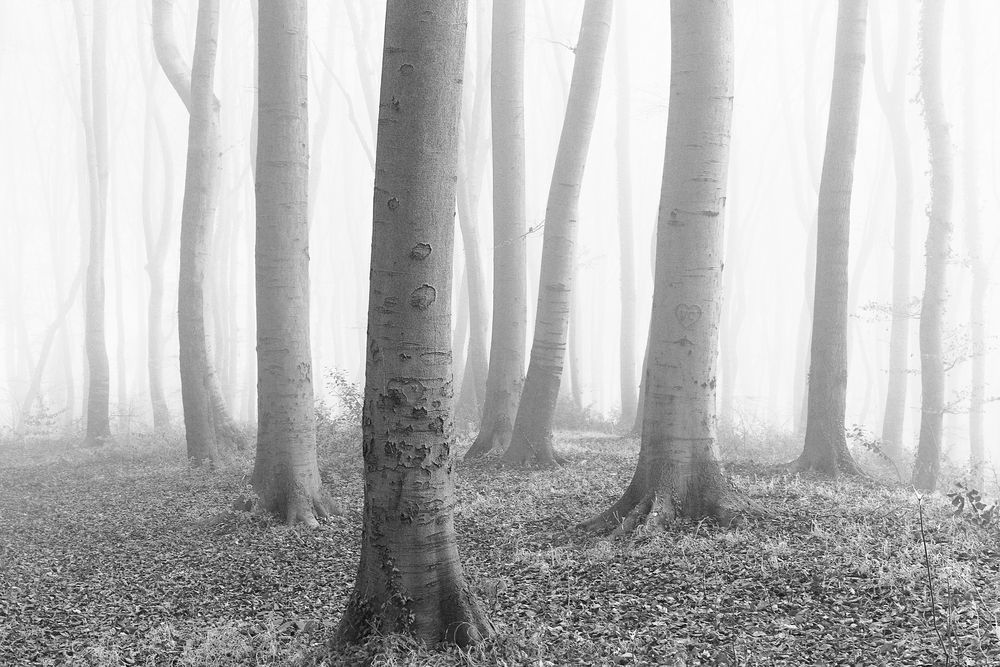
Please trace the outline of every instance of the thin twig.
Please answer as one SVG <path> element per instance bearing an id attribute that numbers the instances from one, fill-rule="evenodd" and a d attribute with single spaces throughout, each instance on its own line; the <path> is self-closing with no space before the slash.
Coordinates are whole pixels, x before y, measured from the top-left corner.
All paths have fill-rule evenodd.
<path id="1" fill-rule="evenodd" d="M 940 629 L 936 613 L 936 604 L 934 590 L 933 570 L 930 563 L 924 524 L 924 519 L 922 501 L 922 497 L 918 495 L 918 509 L 920 533 L 923 549 L 925 569 L 927 573 L 928 589 L 933 625 L 940 645 L 945 658 L 945 667 L 950 667 L 950 654 Z"/>

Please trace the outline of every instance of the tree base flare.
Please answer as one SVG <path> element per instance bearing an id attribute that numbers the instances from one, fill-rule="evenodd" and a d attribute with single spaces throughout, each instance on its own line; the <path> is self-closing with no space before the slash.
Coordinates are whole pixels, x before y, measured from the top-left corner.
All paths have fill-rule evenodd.
<path id="1" fill-rule="evenodd" d="M 273 516 L 288 526 L 303 525 L 310 527 L 317 527 L 320 521 L 335 515 L 342 515 L 344 512 L 324 489 L 320 488 L 310 493 L 299 492 L 280 495 L 276 494 L 271 500 L 266 500 L 262 497 L 257 509 Z M 249 510 L 252 503 L 246 503 Z"/>
<path id="2" fill-rule="evenodd" d="M 794 474 L 812 472 L 834 479 L 845 477 L 865 479 L 870 476 L 863 471 L 854 459 L 849 455 L 832 458 L 818 458 L 810 456 L 804 452 L 788 465 L 788 471 Z"/>

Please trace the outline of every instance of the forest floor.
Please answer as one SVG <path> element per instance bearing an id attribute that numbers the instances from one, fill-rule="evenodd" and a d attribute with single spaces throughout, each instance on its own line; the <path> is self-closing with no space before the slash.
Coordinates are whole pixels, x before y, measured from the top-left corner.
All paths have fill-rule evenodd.
<path id="1" fill-rule="evenodd" d="M 575 525 L 609 506 L 630 479 L 637 451 L 637 440 L 599 433 L 562 433 L 557 442 L 569 465 L 552 470 L 500 470 L 493 461 L 460 464 L 458 526 L 464 565 L 497 628 L 497 636 L 465 653 L 443 647 L 423 648 L 398 637 L 383 637 L 347 652 L 325 651 L 351 589 L 358 559 L 361 466 L 356 448 L 324 444 L 320 464 L 328 488 L 349 511 L 311 530 L 284 528 L 256 514 L 226 510 L 248 487 L 249 454 L 214 474 L 187 468 L 180 442 L 145 439 L 90 452 L 55 443 L 6 442 L 0 446 L 0 660 L 3 665 L 444 665 L 1000 665 L 1000 565 L 996 527 L 984 529 L 953 513 L 947 498 L 938 495 L 921 500 L 912 490 L 887 485 L 825 482 L 782 474 L 745 460 L 732 466 L 735 484 L 768 509 L 771 515 L 729 531 L 701 522 L 656 535 L 640 530 L 627 539 L 611 541 L 580 532 Z"/>

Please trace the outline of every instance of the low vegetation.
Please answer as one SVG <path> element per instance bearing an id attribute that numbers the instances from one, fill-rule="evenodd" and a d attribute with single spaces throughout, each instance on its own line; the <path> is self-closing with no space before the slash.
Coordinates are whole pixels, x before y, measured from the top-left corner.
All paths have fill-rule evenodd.
<path id="1" fill-rule="evenodd" d="M 562 433 L 556 443 L 569 464 L 556 469 L 503 470 L 492 460 L 461 464 L 458 521 L 464 563 L 500 633 L 465 654 L 454 648 L 418 646 L 401 637 L 381 637 L 355 649 L 327 647 L 355 575 L 360 525 L 360 455 L 334 423 L 325 424 L 320 466 L 327 486 L 347 512 L 311 530 L 284 527 L 245 509 L 250 461 L 238 458 L 216 474 L 189 469 L 180 439 L 141 439 L 95 451 L 71 448 L 64 442 L 2 443 L 0 480 L 0 663 L 51 665 L 596 665 L 791 665 L 795 664 L 984 665 L 1000 662 L 1000 580 L 996 523 L 977 520 L 967 498 L 960 513 L 945 495 L 922 498 L 912 491 L 880 482 L 839 484 L 784 474 L 770 464 L 791 458 L 775 434 L 727 432 L 722 451 L 739 457 L 730 466 L 735 482 L 772 513 L 729 532 L 708 524 L 686 525 L 663 536 L 640 532 L 616 542 L 581 532 L 575 526 L 616 499 L 633 468 L 638 441 L 605 433 Z"/>

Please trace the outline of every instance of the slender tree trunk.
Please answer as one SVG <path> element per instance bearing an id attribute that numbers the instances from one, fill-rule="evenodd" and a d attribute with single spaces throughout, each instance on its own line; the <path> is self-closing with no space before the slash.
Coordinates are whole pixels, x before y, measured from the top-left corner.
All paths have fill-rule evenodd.
<path id="1" fill-rule="evenodd" d="M 609 0 L 586 0 L 576 54 L 570 92 L 546 209 L 539 293 L 530 361 L 510 444 L 503 456 L 504 461 L 511 464 L 524 464 L 531 460 L 541 464 L 554 464 L 557 460 L 552 441 L 552 425 L 566 351 L 567 331 L 569 326 L 579 194 L 597 107 L 613 3 Z"/>
<path id="2" fill-rule="evenodd" d="M 906 102 L 905 79 L 908 68 L 910 48 L 910 3 L 904 2 L 894 6 L 899 13 L 899 28 L 896 32 L 897 52 L 893 67 L 891 84 L 886 83 L 882 57 L 883 53 L 880 13 L 886 5 L 878 5 L 873 12 L 872 49 L 875 88 L 880 106 L 886 118 L 892 143 L 895 184 L 895 207 L 893 234 L 892 311 L 889 350 L 889 375 L 882 431 L 882 444 L 884 452 L 896 462 L 901 462 L 903 455 L 903 430 L 905 421 L 907 386 L 909 379 L 908 365 L 911 310 L 911 294 L 910 287 L 913 192 L 912 163 L 909 138 L 906 126 Z"/>
<path id="3" fill-rule="evenodd" d="M 309 328 L 309 241 L 308 217 L 307 12 L 305 0 L 268 0 L 260 9 L 258 34 L 259 70 L 258 87 L 259 122 L 256 179 L 256 237 L 255 254 L 257 311 L 258 403 L 258 438 L 252 482 L 264 508 L 291 524 L 315 525 L 333 510 L 332 500 L 322 488 L 317 461 L 315 418 Z"/>
<path id="4" fill-rule="evenodd" d="M 972 279 L 969 301 L 970 371 L 969 439 L 972 480 L 976 488 L 982 489 L 985 461 L 985 443 L 984 422 L 986 399 L 986 318 L 985 313 L 986 297 L 989 281 L 989 268 L 982 251 L 982 233 L 979 214 L 980 200 L 976 168 L 977 149 L 982 143 L 977 110 L 976 87 L 972 82 L 972 75 L 978 71 L 973 56 L 976 52 L 975 32 L 971 24 L 973 9 L 964 4 L 959 12 L 963 45 L 963 69 L 965 73 L 963 140 L 963 167 L 962 171 L 965 242 Z"/>
<path id="5" fill-rule="evenodd" d="M 86 316 L 85 339 L 88 375 L 86 446 L 101 446 L 110 436 L 109 402 L 110 398 L 110 373 L 105 332 L 105 263 L 108 163 L 106 67 L 107 15 L 107 0 L 95 0 L 93 5 L 92 52 L 87 54 L 87 34 L 80 0 L 74 3 L 81 67 L 81 100 L 88 166 L 90 209 L 90 236 L 86 282 Z"/>
<path id="6" fill-rule="evenodd" d="M 209 355 L 205 322 L 204 283 L 208 260 L 208 239 L 216 210 L 219 175 L 219 106 L 213 92 L 219 16 L 218 0 L 200 0 L 190 91 L 190 119 L 184 196 L 182 208 L 178 302 L 178 333 L 180 345 L 181 384 L 188 457 L 196 464 L 214 465 L 220 457 L 212 389 L 217 383 Z"/>
<path id="7" fill-rule="evenodd" d="M 847 378 L 848 272 L 850 210 L 865 58 L 867 0 L 840 0 L 839 4 L 832 90 L 827 136 L 819 193 L 816 271 L 808 396 L 808 412 L 804 450 L 794 465 L 797 470 L 813 470 L 835 477 L 841 474 L 859 474 L 860 470 L 851 456 L 846 444 L 845 422 Z"/>
<path id="8" fill-rule="evenodd" d="M 631 93 L 627 13 L 627 3 L 621 3 L 618 8 L 616 38 L 617 110 L 617 130 L 616 143 L 619 249 L 621 318 L 619 335 L 620 385 L 621 409 L 619 423 L 626 424 L 634 422 L 636 413 L 637 391 L 635 339 L 636 335 L 636 296 L 634 254 L 634 238 L 632 204 L 631 147 L 630 125 L 631 121 Z"/>
<path id="9" fill-rule="evenodd" d="M 649 528 L 661 529 L 678 519 L 712 517 L 727 525 L 751 508 L 748 501 L 732 489 L 724 476 L 716 454 L 716 372 L 722 292 L 723 236 L 733 91 L 733 59 L 732 5 L 728 0 L 672 0 L 671 5 L 671 79 L 666 148 L 657 230 L 656 261 L 646 399 L 639 460 L 633 479 L 621 498 L 607 511 L 583 525 L 597 531 L 629 532 L 647 518 Z"/>
<path id="10" fill-rule="evenodd" d="M 526 302 L 524 64 L 525 0 L 494 0 L 492 27 L 491 113 L 493 146 L 493 251 L 494 257 L 492 334 L 482 423 L 477 437 L 466 456 L 473 457 L 495 450 L 504 451 L 509 444 L 524 374 L 526 324 L 527 319 Z"/>
<path id="11" fill-rule="evenodd" d="M 371 633 L 406 632 L 426 642 L 448 641 L 465 646 L 492 632 L 492 627 L 465 580 L 457 549 L 453 512 L 456 500 L 451 453 L 454 449 L 452 352 L 450 348 L 455 186 L 467 6 L 465 0 L 388 0 L 377 147 L 363 429 L 365 468 L 364 528 L 357 581 L 340 626 L 341 640 L 361 642 Z M 434 137 L 435 151 L 427 153 L 424 137 Z"/>
<path id="12" fill-rule="evenodd" d="M 920 33 L 921 51 L 920 66 L 921 94 L 924 104 L 924 118 L 929 141 L 931 185 L 931 203 L 929 211 L 929 224 L 925 248 L 926 266 L 919 330 L 921 366 L 921 420 L 917 455 L 913 478 L 914 486 L 928 492 L 935 489 L 940 466 L 944 407 L 945 375 L 942 353 L 942 324 L 946 302 L 946 272 L 952 227 L 953 169 L 949 128 L 945 113 L 941 76 L 944 0 L 925 0 L 922 6 Z"/>

